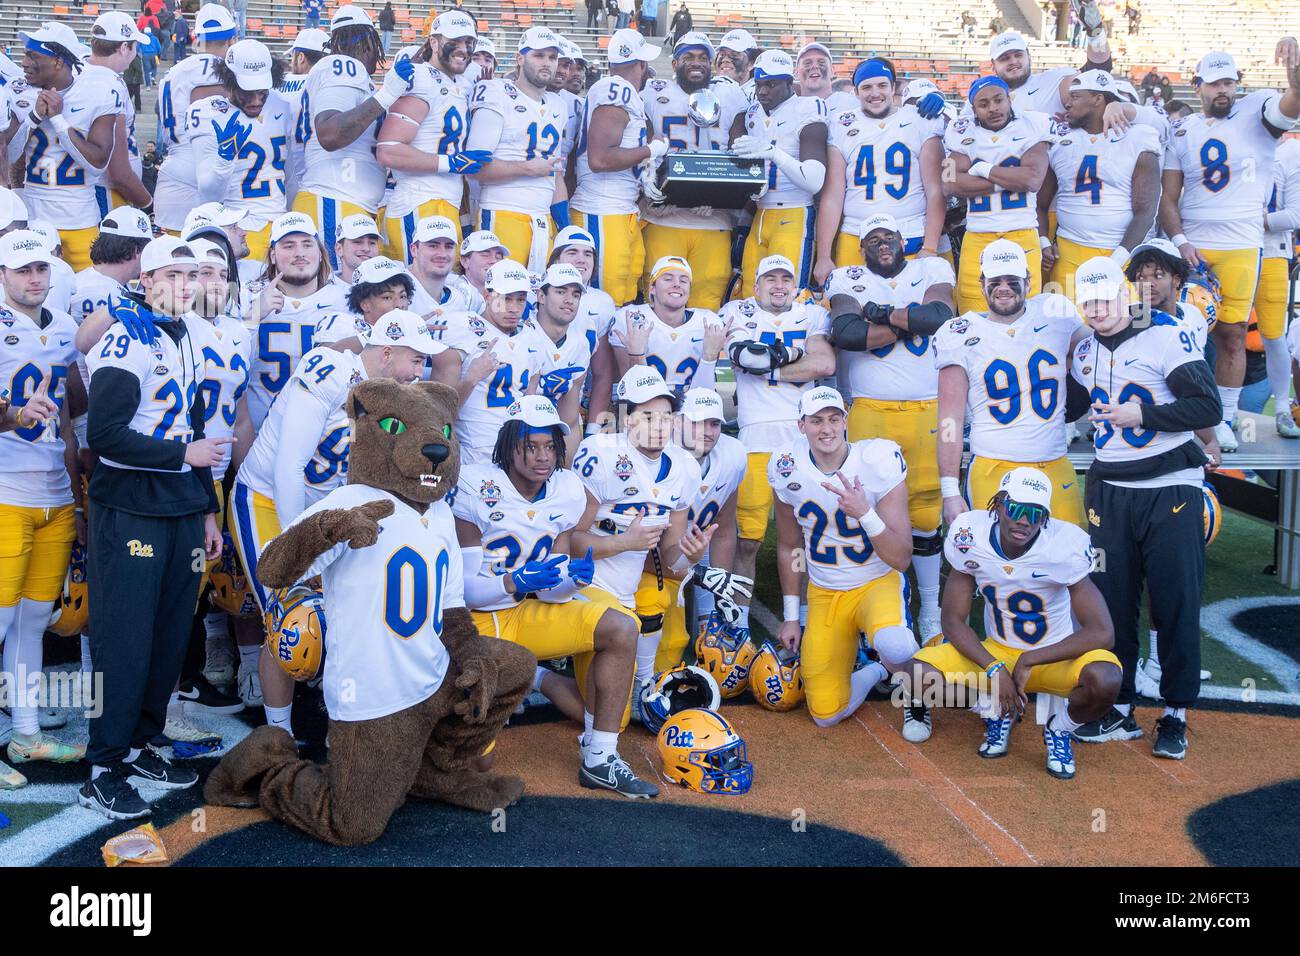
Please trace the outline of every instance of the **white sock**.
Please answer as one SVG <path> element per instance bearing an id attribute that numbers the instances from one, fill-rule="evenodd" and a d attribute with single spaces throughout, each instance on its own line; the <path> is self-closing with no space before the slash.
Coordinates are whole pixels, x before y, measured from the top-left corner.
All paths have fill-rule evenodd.
<path id="1" fill-rule="evenodd" d="M 1263 338 L 1267 375 L 1275 402 L 1275 413 L 1289 412 L 1291 385 L 1291 359 L 1285 338 L 1280 337 L 1275 339 Z"/>
<path id="2" fill-rule="evenodd" d="M 91 778 L 92 781 L 98 778 L 103 773 L 107 772 L 108 768 L 101 765 L 95 765 L 92 767 Z"/>
<path id="3" fill-rule="evenodd" d="M 4 643 L 3 668 L 11 677 L 11 714 L 14 733 L 28 738 L 39 735 L 39 703 L 35 691 L 43 666 L 43 633 L 52 613 L 53 601 L 34 601 L 23 597 L 14 610 Z"/>
<path id="4" fill-rule="evenodd" d="M 998 717 L 998 699 L 992 694 L 985 692 L 979 693 L 977 702 L 972 709 L 976 711 L 982 719 L 994 719 Z"/>
<path id="5" fill-rule="evenodd" d="M 246 670 L 250 669 L 256 671 L 258 667 L 262 650 L 262 645 L 239 645 L 239 664 L 240 668 Z"/>
<path id="6" fill-rule="evenodd" d="M 532 688 L 533 692 L 540 692 L 542 684 L 546 676 L 550 671 L 539 664 L 536 668 Z"/>
<path id="7" fill-rule="evenodd" d="M 128 754 L 124 760 L 125 763 L 132 763 L 142 754 L 142 749 L 138 748 L 131 748 L 128 753 Z"/>
<path id="8" fill-rule="evenodd" d="M 1229 387 L 1220 385 L 1218 387 L 1223 408 L 1224 422 L 1231 425 L 1235 417 L 1242 387 Z"/>
<path id="9" fill-rule="evenodd" d="M 1149 648 L 1146 666 L 1147 670 L 1159 673 L 1161 669 L 1158 653 L 1158 632 L 1155 630 L 1149 630 Z"/>
<path id="10" fill-rule="evenodd" d="M 583 720 L 584 722 L 584 735 L 590 735 L 594 729 L 594 715 L 588 711 L 584 710 Z"/>
<path id="11" fill-rule="evenodd" d="M 586 742 L 581 748 L 583 762 L 589 766 L 593 766 L 605 763 L 610 755 L 617 755 L 618 732 L 592 731 L 586 737 Z"/>
<path id="12" fill-rule="evenodd" d="M 1166 706 L 1164 709 L 1164 716 L 1172 716 L 1178 719 L 1185 721 L 1186 715 L 1186 708 L 1176 708 Z"/>
<path id="13" fill-rule="evenodd" d="M 746 605 L 740 607 L 740 616 L 737 625 L 740 627 L 747 629 L 750 627 L 750 606 Z"/>
<path id="14" fill-rule="evenodd" d="M 204 618 L 205 633 L 209 643 L 224 638 L 229 638 L 229 633 L 227 623 L 227 616 L 225 612 L 217 611 L 210 611 Z"/>
<path id="15" fill-rule="evenodd" d="M 81 661 L 81 672 L 85 674 L 91 673 L 93 669 L 90 642 L 90 636 L 83 633 L 80 637 Z"/>
<path id="16" fill-rule="evenodd" d="M 942 562 L 942 553 L 922 556 L 914 554 L 911 563 L 915 572 L 922 610 L 937 611 L 939 606 L 940 577 Z M 924 535 L 914 530 L 913 537 L 932 537 L 936 534 Z"/>
<path id="17" fill-rule="evenodd" d="M 281 728 L 292 736 L 291 714 L 292 710 L 292 704 L 281 707 L 264 706 L 266 720 L 269 725 Z"/>
<path id="18" fill-rule="evenodd" d="M 647 683 L 654 678 L 654 663 L 658 646 L 663 635 L 662 629 L 646 634 L 638 635 L 636 658 L 636 680 L 640 683 Z"/>
<path id="19" fill-rule="evenodd" d="M 1133 705 L 1131 704 L 1123 704 L 1117 703 L 1113 706 L 1123 715 L 1127 716 L 1131 713 Z"/>
<path id="20" fill-rule="evenodd" d="M 1072 732 L 1083 724 L 1070 716 L 1068 699 L 1061 697 L 1054 697 L 1050 706 L 1052 729 L 1057 732 Z"/>
<path id="21" fill-rule="evenodd" d="M 695 605 L 697 616 L 706 618 L 715 610 L 715 596 L 709 591 L 700 587 L 696 587 L 693 592 L 695 596 Z"/>

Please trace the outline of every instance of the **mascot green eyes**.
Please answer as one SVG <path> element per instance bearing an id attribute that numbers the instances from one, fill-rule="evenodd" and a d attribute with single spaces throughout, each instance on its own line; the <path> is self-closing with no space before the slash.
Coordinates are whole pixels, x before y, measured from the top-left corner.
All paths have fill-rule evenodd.
<path id="1" fill-rule="evenodd" d="M 384 432 L 394 435 L 400 435 L 406 431 L 406 424 L 398 419 L 390 417 L 379 420 L 379 426 Z"/>

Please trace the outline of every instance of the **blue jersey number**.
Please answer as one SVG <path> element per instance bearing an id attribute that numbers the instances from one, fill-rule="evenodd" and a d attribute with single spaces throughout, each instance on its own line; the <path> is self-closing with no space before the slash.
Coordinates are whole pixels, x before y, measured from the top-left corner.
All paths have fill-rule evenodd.
<path id="1" fill-rule="evenodd" d="M 435 560 L 433 591 L 433 610 L 430 614 L 430 576 L 427 561 L 419 552 L 408 546 L 402 546 L 390 557 L 385 567 L 385 587 L 384 618 L 386 626 L 402 640 L 409 640 L 421 630 L 427 619 L 432 625 L 435 636 L 440 636 L 443 628 L 443 593 L 450 563 L 449 552 L 443 548 Z"/>
<path id="2" fill-rule="evenodd" d="M 884 155 L 884 173 L 898 178 L 894 182 L 885 184 L 885 191 L 892 199 L 901 200 L 906 196 L 910 186 L 911 164 L 911 150 L 903 143 L 897 142 L 887 148 Z M 875 146 L 869 144 L 860 147 L 854 169 L 853 185 L 865 187 L 865 199 L 873 202 L 877 177 L 875 161 Z"/>
<path id="3" fill-rule="evenodd" d="M 1011 630 L 1018 639 L 1028 644 L 1037 644 L 1048 634 L 1048 627 L 1042 599 L 1032 592 L 1018 591 L 1008 596 L 1005 607 L 1005 617 L 1009 617 Z M 1006 638 L 1006 623 L 1003 609 L 999 604 L 996 588 L 990 585 L 983 588 L 981 592 L 989 606 L 998 637 Z"/>
<path id="4" fill-rule="evenodd" d="M 1006 425 L 1018 419 L 1022 409 L 1023 395 L 1017 367 L 1003 359 L 996 359 L 985 368 L 984 382 L 989 401 L 989 414 L 1000 424 Z M 1030 357 L 1028 363 L 1028 396 L 1032 411 L 1045 421 L 1051 419 L 1056 411 L 1060 383 L 1054 378 L 1044 376 L 1043 365 L 1054 366 L 1059 362 L 1052 353 L 1044 349 L 1038 349 Z"/>

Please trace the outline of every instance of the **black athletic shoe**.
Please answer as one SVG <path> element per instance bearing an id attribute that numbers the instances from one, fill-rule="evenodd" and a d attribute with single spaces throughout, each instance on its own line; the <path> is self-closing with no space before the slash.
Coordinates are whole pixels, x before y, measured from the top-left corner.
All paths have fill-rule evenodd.
<path id="1" fill-rule="evenodd" d="M 147 785 L 167 789 L 183 789 L 193 786 L 199 779 L 197 773 L 185 768 L 177 768 L 150 747 L 145 747 L 134 761 L 122 764 L 129 783 L 137 785 Z"/>
<path id="2" fill-rule="evenodd" d="M 1156 726 L 1157 739 L 1152 752 L 1155 756 L 1179 760 L 1184 759 L 1188 748 L 1186 733 L 1186 721 L 1171 715 L 1165 715 L 1158 719 Z"/>
<path id="3" fill-rule="evenodd" d="M 1136 739 L 1142 737 L 1142 730 L 1138 726 L 1131 710 L 1127 716 L 1112 706 L 1102 718 L 1086 723 L 1072 732 L 1076 739 L 1088 743 L 1097 743 L 1110 741 Z"/>
<path id="4" fill-rule="evenodd" d="M 135 819 L 150 816 L 151 809 L 127 779 L 128 768 L 124 765 L 118 765 L 109 768 L 92 780 L 88 780 L 78 791 L 77 800 L 80 805 L 97 811 L 114 820 Z"/>
<path id="5" fill-rule="evenodd" d="M 212 716 L 217 715 L 229 715 L 238 713 L 246 707 L 241 697 L 224 694 L 208 682 L 205 678 L 199 677 L 193 681 L 180 684 L 178 696 L 186 713 Z"/>
<path id="6" fill-rule="evenodd" d="M 659 790 L 655 785 L 636 776 L 627 763 L 619 756 L 611 754 L 606 763 L 593 766 L 588 766 L 580 760 L 579 782 L 583 788 L 611 790 L 631 799 L 650 798 L 658 796 Z"/>

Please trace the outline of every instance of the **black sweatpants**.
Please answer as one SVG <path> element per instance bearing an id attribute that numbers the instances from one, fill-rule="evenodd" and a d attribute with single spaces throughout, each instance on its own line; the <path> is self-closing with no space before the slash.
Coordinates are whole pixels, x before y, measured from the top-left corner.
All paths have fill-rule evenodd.
<path id="1" fill-rule="evenodd" d="M 1152 619 L 1159 623 L 1158 659 L 1162 669 L 1161 692 L 1167 706 L 1188 707 L 1198 698 L 1200 683 L 1200 613 L 1205 575 L 1205 556 L 1202 491 L 1198 486 L 1180 485 L 1158 488 L 1123 488 L 1095 478 L 1086 483 L 1086 506 L 1092 543 L 1098 554 L 1098 569 L 1090 576 L 1104 597 L 1115 628 L 1115 653 L 1123 666 L 1123 682 L 1118 703 L 1132 703 L 1136 695 L 1134 684 L 1139 648 L 1137 631 L 1144 579 L 1148 586 Z"/>
<path id="2" fill-rule="evenodd" d="M 173 517 L 145 517 L 102 505 L 90 500 L 88 561 L 91 649 L 94 666 L 103 676 L 102 715 L 89 721 L 89 745 L 86 759 L 93 765 L 104 765 L 124 759 L 131 748 L 143 748 L 164 729 L 168 701 L 179 674 L 191 631 L 204 557 L 204 516 L 201 512 Z"/>

